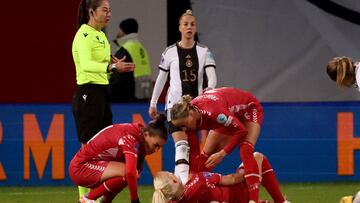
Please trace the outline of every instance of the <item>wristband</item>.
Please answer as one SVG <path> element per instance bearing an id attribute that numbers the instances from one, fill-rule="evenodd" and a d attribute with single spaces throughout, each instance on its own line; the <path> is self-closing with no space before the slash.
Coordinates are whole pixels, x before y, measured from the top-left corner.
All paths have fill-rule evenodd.
<path id="1" fill-rule="evenodd" d="M 116 64 L 114 63 L 115 64 L 111 64 L 110 67 L 111 72 L 117 72 Z"/>

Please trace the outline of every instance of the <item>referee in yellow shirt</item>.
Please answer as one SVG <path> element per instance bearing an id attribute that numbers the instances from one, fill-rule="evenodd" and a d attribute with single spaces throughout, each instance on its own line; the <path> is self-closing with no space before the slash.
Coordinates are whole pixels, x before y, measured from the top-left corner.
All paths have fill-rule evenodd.
<path id="1" fill-rule="evenodd" d="M 78 30 L 74 38 L 72 46 L 72 54 L 76 69 L 76 75 L 77 89 L 72 101 L 72 109 L 77 129 L 77 133 L 80 143 L 85 144 L 102 129 L 112 124 L 112 117 L 111 106 L 109 96 L 109 83 L 108 76 L 113 72 L 126 72 L 133 71 L 135 67 L 134 63 L 124 63 L 125 57 L 120 60 L 110 55 L 110 44 L 105 34 L 102 30 L 109 22 L 111 15 L 111 8 L 108 0 L 83 0 L 80 4 L 78 16 Z M 80 196 L 85 191 L 79 188 Z"/>

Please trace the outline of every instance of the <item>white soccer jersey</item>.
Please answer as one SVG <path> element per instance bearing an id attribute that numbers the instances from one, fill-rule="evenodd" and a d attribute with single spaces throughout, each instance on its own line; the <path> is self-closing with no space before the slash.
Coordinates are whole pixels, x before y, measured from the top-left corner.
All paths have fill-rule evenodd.
<path id="1" fill-rule="evenodd" d="M 356 82 L 356 86 L 359 92 L 360 90 L 360 69 L 359 71 L 360 66 L 360 62 L 356 62 L 354 63 L 355 67 L 355 74 L 356 72 L 355 78 Z"/>
<path id="2" fill-rule="evenodd" d="M 182 95 L 188 94 L 194 97 L 198 96 L 203 90 L 204 72 L 209 80 L 207 86 L 214 89 L 216 85 L 216 76 L 215 72 L 216 64 L 213 55 L 207 46 L 197 43 L 195 44 L 193 48 L 187 49 L 182 48 L 177 44 L 167 47 L 162 54 L 159 66 L 159 74 L 156 81 L 150 105 L 152 107 L 156 107 L 157 102 L 167 80 L 168 76 L 170 76 L 169 82 L 169 86 L 166 99 L 165 109 L 170 109 L 175 103 L 179 101 Z"/>

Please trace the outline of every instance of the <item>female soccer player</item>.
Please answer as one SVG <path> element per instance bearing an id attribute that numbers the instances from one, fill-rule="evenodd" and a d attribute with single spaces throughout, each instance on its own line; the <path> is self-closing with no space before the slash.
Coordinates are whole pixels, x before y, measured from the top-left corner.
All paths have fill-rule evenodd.
<path id="1" fill-rule="evenodd" d="M 205 163 L 208 170 L 215 166 L 228 154 L 232 152 L 234 148 L 240 145 L 240 155 L 245 167 L 245 179 L 248 186 L 250 199 L 258 203 L 258 198 L 260 177 L 257 165 L 253 156 L 254 148 L 260 132 L 260 128 L 263 118 L 263 108 L 257 99 L 250 93 L 234 88 L 225 87 L 209 90 L 191 101 L 191 97 L 188 95 L 183 96 L 181 101 L 172 106 L 171 117 L 173 125 L 189 130 L 204 129 L 211 129 L 207 137 L 206 142 L 200 157 L 199 166 Z M 204 169 L 199 169 L 199 171 L 204 171 Z"/>
<path id="2" fill-rule="evenodd" d="M 142 162 L 145 156 L 153 153 L 157 151 L 166 143 L 167 137 L 167 131 L 165 126 L 166 117 L 163 113 L 157 116 L 156 120 L 150 121 L 146 128 L 140 124 L 116 124 L 106 127 L 97 134 L 76 153 L 69 166 L 69 175 L 74 184 L 93 189 L 88 194 L 81 196 L 80 203 L 94 202 L 99 197 L 103 196 L 102 203 L 110 202 L 127 184 L 129 187 L 131 202 L 134 203 L 139 202 L 137 187 L 138 170 L 141 170 Z"/>
<path id="3" fill-rule="evenodd" d="M 187 10 L 179 19 L 179 30 L 181 34 L 181 40 L 173 45 L 166 48 L 161 57 L 159 68 L 159 73 L 154 88 L 150 104 L 149 111 L 150 118 L 156 115 L 157 110 L 156 106 L 160 95 L 168 78 L 170 78 L 169 82 L 169 86 L 166 98 L 165 109 L 168 113 L 169 128 L 169 132 L 173 137 L 175 145 L 175 174 L 179 176 L 184 184 L 188 180 L 189 166 L 189 145 L 186 133 L 180 129 L 171 124 L 169 115 L 173 104 L 179 101 L 182 95 L 190 94 L 194 98 L 203 92 L 204 72 L 208 79 L 207 88 L 214 88 L 217 82 L 215 70 L 216 65 L 213 55 L 207 46 L 201 44 L 196 42 L 194 37 L 196 33 L 196 19 L 191 10 Z"/>
<path id="4" fill-rule="evenodd" d="M 360 74 L 359 70 L 360 62 L 355 61 L 348 57 L 343 56 L 341 57 L 335 57 L 328 62 L 327 69 L 327 73 L 331 80 L 335 81 L 337 86 L 340 87 L 354 87 L 358 88 L 360 84 Z"/>
<path id="5" fill-rule="evenodd" d="M 239 203 L 250 203 L 247 190 L 247 186 L 244 180 L 244 170 L 241 166 L 236 173 L 223 176 L 217 173 L 201 172 L 196 174 L 184 185 L 174 174 L 167 172 L 159 172 L 154 178 L 154 186 L 155 190 L 153 196 L 152 203 L 165 203 L 169 202 L 176 203 L 194 202 L 203 203 L 216 202 Z M 262 174 L 262 184 L 267 185 L 270 183 L 278 188 L 277 193 L 270 193 L 275 203 L 289 203 L 284 197 L 281 192 L 272 167 L 266 157 L 260 153 L 256 152 L 254 156 L 258 164 L 259 170 Z M 260 200 L 259 203 L 269 203 L 268 201 Z"/>

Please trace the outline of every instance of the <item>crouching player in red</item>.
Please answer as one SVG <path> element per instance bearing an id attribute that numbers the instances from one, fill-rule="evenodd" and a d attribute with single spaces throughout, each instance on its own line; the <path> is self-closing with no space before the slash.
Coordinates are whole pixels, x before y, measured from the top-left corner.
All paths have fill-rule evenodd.
<path id="1" fill-rule="evenodd" d="M 196 173 L 184 186 L 181 181 L 181 180 L 172 173 L 166 172 L 159 172 L 154 178 L 154 186 L 155 190 L 153 196 L 152 203 L 208 203 L 215 202 L 238 203 L 246 203 L 250 202 L 247 185 L 244 179 L 245 172 L 241 164 L 236 173 L 223 176 L 217 173 L 203 172 Z M 274 180 L 278 189 L 279 187 L 274 172 L 267 158 L 262 153 L 255 152 L 254 155 L 259 168 L 260 174 L 262 174 L 262 178 L 261 185 L 270 184 L 274 184 Z M 283 196 L 279 190 L 279 194 L 270 194 L 275 203 L 290 203 Z M 268 200 L 259 200 L 260 203 L 270 203 Z"/>
<path id="2" fill-rule="evenodd" d="M 240 146 L 240 157 L 244 164 L 245 172 L 245 180 L 247 183 L 250 199 L 253 203 L 258 203 L 259 188 L 260 182 L 260 177 L 257 165 L 253 155 L 255 145 L 259 136 L 263 117 L 263 109 L 260 103 L 251 93 L 235 88 L 223 87 L 206 91 L 201 95 L 193 99 L 188 95 L 182 96 L 181 101 L 173 105 L 171 112 L 171 121 L 174 126 L 181 127 L 186 130 L 211 129 L 206 139 L 206 142 L 197 164 L 207 166 L 197 170 L 198 172 L 209 170 L 219 164 L 226 155 L 232 152 L 235 148 Z M 194 144 L 189 148 L 199 147 Z M 195 139 L 189 136 L 188 140 Z M 190 169 L 192 165 L 190 159 Z"/>
<path id="3" fill-rule="evenodd" d="M 69 175 L 74 184 L 86 187 L 92 190 L 88 193 L 80 198 L 80 203 L 93 203 L 97 199 L 102 196 L 100 202 L 105 203 L 112 202 L 116 195 L 128 185 L 130 193 L 131 203 L 140 202 L 138 197 L 137 184 L 138 174 L 145 156 L 153 153 L 157 151 L 166 143 L 167 137 L 167 131 L 165 126 L 166 120 L 166 116 L 160 113 L 155 120 L 149 122 L 148 126 L 145 127 L 139 123 L 129 124 L 114 124 L 103 129 L 90 140 L 76 153 L 69 166 Z"/>

